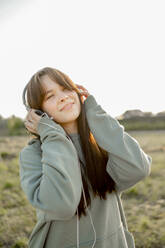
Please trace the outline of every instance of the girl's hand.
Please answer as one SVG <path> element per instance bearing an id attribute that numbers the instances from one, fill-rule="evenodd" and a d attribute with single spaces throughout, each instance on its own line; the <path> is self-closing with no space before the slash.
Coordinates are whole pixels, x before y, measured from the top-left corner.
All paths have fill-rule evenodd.
<path id="1" fill-rule="evenodd" d="M 90 95 L 90 94 L 86 88 L 81 85 L 76 84 L 76 85 L 80 92 L 82 102 L 84 103 L 84 102 L 89 95 Z M 85 99 L 83 98 L 84 96 L 85 98 Z"/>
<path id="2" fill-rule="evenodd" d="M 35 113 L 35 109 L 30 109 L 25 119 L 24 124 L 27 130 L 32 133 L 34 134 L 38 134 L 37 131 L 37 127 L 39 122 L 41 118 L 41 116 L 39 116 L 39 115 Z"/>

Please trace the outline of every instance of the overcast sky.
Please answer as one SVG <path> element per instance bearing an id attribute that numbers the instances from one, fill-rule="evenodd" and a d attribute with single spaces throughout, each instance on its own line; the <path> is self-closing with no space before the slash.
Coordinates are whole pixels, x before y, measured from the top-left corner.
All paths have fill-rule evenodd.
<path id="1" fill-rule="evenodd" d="M 26 114 L 25 109 L 22 103 L 22 92 L 26 84 L 33 74 L 40 69 L 46 66 L 57 68 L 67 74 L 75 83 L 84 85 L 90 93 L 94 95 L 98 103 L 111 115 L 115 117 L 120 115 L 127 110 L 138 109 L 155 113 L 165 110 L 164 90 L 165 76 L 165 0 L 151 0 L 121 0 L 117 1 L 105 0 L 26 0 L 0 0 L 0 66 L 1 70 L 0 111 L 0 115 L 6 118 L 14 114 L 19 117 L 24 118 Z"/>

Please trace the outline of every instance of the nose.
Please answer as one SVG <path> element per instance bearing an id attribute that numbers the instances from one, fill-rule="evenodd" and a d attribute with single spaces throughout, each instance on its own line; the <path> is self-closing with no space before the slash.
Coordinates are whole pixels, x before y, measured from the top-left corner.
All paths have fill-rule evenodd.
<path id="1" fill-rule="evenodd" d="M 60 99 L 60 101 L 64 101 L 66 99 L 70 97 L 67 95 L 62 95 Z"/>

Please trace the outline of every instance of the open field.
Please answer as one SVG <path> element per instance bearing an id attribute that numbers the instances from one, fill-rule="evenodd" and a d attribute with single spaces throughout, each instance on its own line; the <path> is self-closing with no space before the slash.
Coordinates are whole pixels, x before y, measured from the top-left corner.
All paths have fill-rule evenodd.
<path id="1" fill-rule="evenodd" d="M 129 229 L 134 235 L 136 244 L 136 248 L 165 248 L 165 169 L 165 131 L 131 131 L 130 134 L 135 137 L 142 147 L 153 159 L 151 175 L 131 188 L 122 195 L 123 203 L 128 224 Z M 23 248 L 27 247 L 27 241 L 36 221 L 35 211 L 29 203 L 20 187 L 18 157 L 19 152 L 26 143 L 29 138 L 25 137 L 14 136 L 12 137 L 0 137 L 0 199 L 0 247 L 7 248 Z"/>

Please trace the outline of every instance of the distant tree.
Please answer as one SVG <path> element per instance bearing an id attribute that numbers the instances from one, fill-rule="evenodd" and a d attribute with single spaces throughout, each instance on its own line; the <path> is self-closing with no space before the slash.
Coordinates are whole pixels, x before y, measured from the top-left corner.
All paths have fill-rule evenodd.
<path id="1" fill-rule="evenodd" d="M 7 120 L 2 117 L 2 115 L 0 115 L 0 136 L 8 135 L 7 121 Z"/>
<path id="2" fill-rule="evenodd" d="M 25 133 L 25 129 L 23 121 L 21 118 L 17 117 L 14 115 L 13 115 L 7 119 L 7 126 L 9 131 L 9 135 L 21 135 L 21 134 Z"/>

